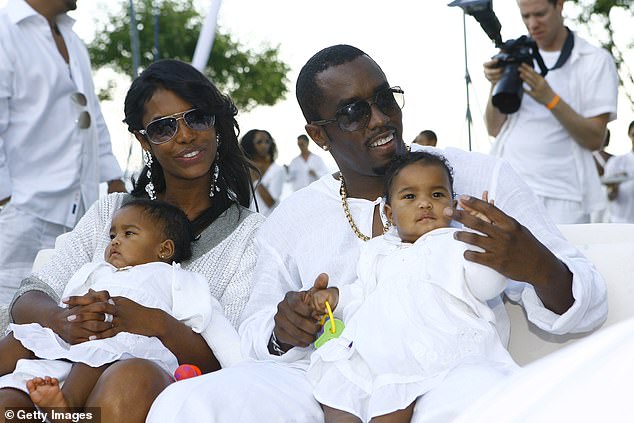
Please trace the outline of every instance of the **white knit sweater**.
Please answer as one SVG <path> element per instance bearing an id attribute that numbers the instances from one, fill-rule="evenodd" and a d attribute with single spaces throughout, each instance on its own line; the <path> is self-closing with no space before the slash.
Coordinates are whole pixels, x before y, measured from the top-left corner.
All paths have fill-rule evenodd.
<path id="1" fill-rule="evenodd" d="M 183 268 L 200 273 L 207 278 L 211 294 L 219 300 L 229 321 L 236 327 L 241 313 L 249 297 L 252 287 L 252 274 L 257 255 L 254 239 L 255 232 L 264 220 L 263 216 L 252 212 L 245 208 L 235 206 L 228 209 L 203 231 L 199 239 L 193 243 L 193 258 L 182 263 Z M 103 198 L 94 204 L 64 241 L 60 247 L 56 249 L 52 258 L 41 270 L 24 280 L 9 307 L 0 307 L 0 330 L 4 330 L 10 319 L 8 311 L 19 296 L 30 290 L 37 290 L 45 292 L 58 302 L 67 283 L 75 272 L 85 263 L 104 260 L 104 253 L 109 241 L 109 233 L 112 215 L 125 202 L 132 198 L 129 194 L 114 193 Z"/>

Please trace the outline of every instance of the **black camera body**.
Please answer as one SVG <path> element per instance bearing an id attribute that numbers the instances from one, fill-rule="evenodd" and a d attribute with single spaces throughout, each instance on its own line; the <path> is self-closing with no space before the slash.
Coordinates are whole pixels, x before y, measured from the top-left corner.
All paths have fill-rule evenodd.
<path id="1" fill-rule="evenodd" d="M 501 51 L 492 58 L 498 59 L 497 67 L 503 68 L 502 76 L 494 88 L 492 95 L 492 104 L 503 113 L 508 114 L 515 113 L 520 107 L 523 94 L 523 82 L 519 76 L 519 66 L 523 63 L 533 66 L 533 60 L 537 61 L 542 76 L 545 76 L 548 71 L 539 52 L 536 42 L 531 38 L 525 35 L 516 39 L 512 39 L 502 42 L 501 33 L 501 25 L 492 8 L 492 0 L 454 0 L 448 6 L 458 6 L 466 13 L 474 17 L 489 37 Z"/>
<path id="2" fill-rule="evenodd" d="M 532 67 L 535 58 L 536 59 L 544 75 L 545 66 L 542 68 L 543 61 L 535 41 L 529 37 L 524 35 L 516 39 L 507 40 L 500 46 L 501 52 L 492 57 L 498 60 L 496 67 L 503 68 L 502 76 L 495 86 L 492 95 L 492 104 L 502 112 L 508 114 L 515 113 L 520 107 L 523 94 L 523 82 L 520 78 L 518 69 L 521 64 L 525 63 Z"/>

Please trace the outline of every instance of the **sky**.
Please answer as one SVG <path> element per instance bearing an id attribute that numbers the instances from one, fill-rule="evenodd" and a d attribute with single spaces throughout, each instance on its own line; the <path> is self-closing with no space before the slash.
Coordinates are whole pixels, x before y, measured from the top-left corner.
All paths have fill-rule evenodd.
<path id="1" fill-rule="evenodd" d="M 471 150 L 487 153 L 493 140 L 487 136 L 482 118 L 489 92 L 489 84 L 484 77 L 482 64 L 498 51 L 473 17 L 465 16 L 467 61 L 465 66 L 465 39 L 463 31 L 463 14 L 460 8 L 446 6 L 450 1 L 432 0 L 323 0 L 316 2 L 289 0 L 225 0 L 220 3 L 217 28 L 229 33 L 246 46 L 256 49 L 264 45 L 279 46 L 281 59 L 290 65 L 289 94 L 275 106 L 258 107 L 248 113 L 239 113 L 237 117 L 242 133 L 255 128 L 268 130 L 276 141 L 279 152 L 278 163 L 286 164 L 299 153 L 296 143 L 297 135 L 304 133 L 305 122 L 295 98 L 295 81 L 301 67 L 316 52 L 327 46 L 341 43 L 354 45 L 369 54 L 383 69 L 391 85 L 399 85 L 405 90 L 405 106 L 403 110 L 404 139 L 408 144 L 422 129 L 432 129 L 437 133 L 440 147 L 452 146 L 469 149 L 465 76 L 468 71 L 472 82 L 469 86 L 469 106 L 473 120 L 471 131 Z M 129 81 L 118 87 L 113 101 L 103 102 L 102 109 L 113 138 L 113 148 L 123 167 L 131 145 L 134 152 L 133 163 L 138 163 L 138 150 L 122 123 L 124 98 Z M 77 21 L 75 31 L 87 42 L 92 39 L 95 19 L 115 2 L 111 0 L 79 0 L 77 10 L 70 13 Z M 624 154 L 632 148 L 627 135 L 627 126 L 634 118 L 634 113 L 626 98 L 622 94 L 619 98 L 618 119 L 607 126 L 613 133 L 608 151 L 614 154 Z M 516 38 L 526 33 L 515 0 L 495 0 L 492 6 L 502 26 L 502 39 Z M 612 23 L 618 32 L 634 40 L 634 34 L 617 15 Z M 313 144 L 311 150 L 325 159 L 329 165 L 334 166 L 332 158 Z M 200 12 L 205 16 L 209 10 L 210 0 L 197 0 Z M 95 76 L 96 86 L 103 82 L 103 73 Z M 592 34 L 579 32 L 593 43 Z M 567 1 L 564 11 L 574 7 Z"/>

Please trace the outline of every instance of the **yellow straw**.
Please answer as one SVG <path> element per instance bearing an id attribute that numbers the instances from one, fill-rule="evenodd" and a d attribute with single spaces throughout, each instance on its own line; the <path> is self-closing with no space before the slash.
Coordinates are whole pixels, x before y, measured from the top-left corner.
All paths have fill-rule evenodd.
<path id="1" fill-rule="evenodd" d="M 333 335 L 336 332 L 335 321 L 331 308 L 327 300 L 325 303 L 331 323 L 331 327 L 330 330 Z"/>

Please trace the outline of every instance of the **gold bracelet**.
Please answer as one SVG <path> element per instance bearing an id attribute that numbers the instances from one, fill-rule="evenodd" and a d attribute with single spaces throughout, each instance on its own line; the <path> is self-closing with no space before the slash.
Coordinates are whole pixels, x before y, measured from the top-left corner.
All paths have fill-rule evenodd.
<path id="1" fill-rule="evenodd" d="M 556 107 L 560 100 L 560 96 L 559 95 L 555 95 L 555 97 L 547 104 L 546 105 L 547 109 L 551 110 L 555 108 L 553 107 Z"/>

